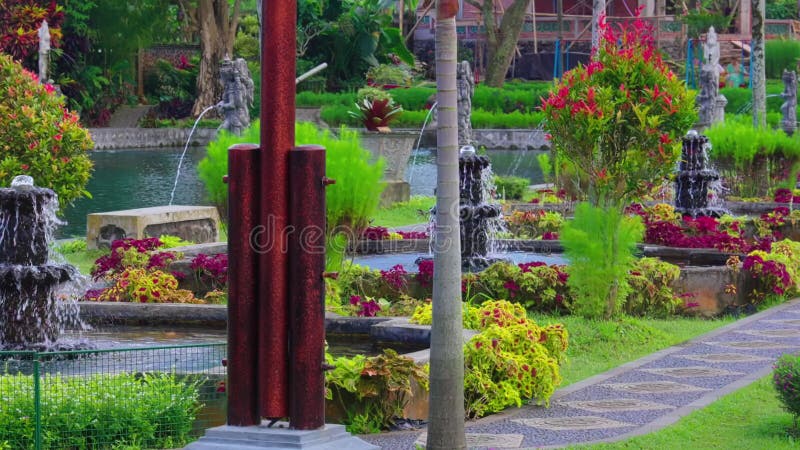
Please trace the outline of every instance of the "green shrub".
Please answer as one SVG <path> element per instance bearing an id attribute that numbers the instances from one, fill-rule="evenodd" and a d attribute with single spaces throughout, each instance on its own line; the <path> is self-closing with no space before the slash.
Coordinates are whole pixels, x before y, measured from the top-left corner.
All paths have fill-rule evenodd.
<path id="1" fill-rule="evenodd" d="M 326 189 L 327 224 L 329 232 L 343 232 L 351 236 L 359 236 L 378 207 L 380 196 L 384 186 L 381 180 L 383 173 L 383 161 L 370 162 L 370 153 L 361 146 L 358 132 L 341 127 L 337 138 L 328 130 L 319 130 L 311 123 L 298 123 L 295 129 L 295 141 L 297 145 L 314 144 L 323 146 L 326 150 L 326 175 L 337 182 Z M 232 144 L 259 141 L 260 123 L 257 121 L 239 137 L 223 131 L 207 146 L 207 155 L 198 165 L 198 175 L 205 185 L 210 200 L 223 211 L 227 211 L 227 187 L 222 180 L 228 172 L 227 150 Z M 326 241 L 332 245 L 337 239 L 331 238 Z M 337 246 L 339 256 L 345 249 Z"/>
<path id="2" fill-rule="evenodd" d="M 526 178 L 511 176 L 495 176 L 494 180 L 497 194 L 502 198 L 513 200 L 520 200 L 531 182 Z"/>
<path id="3" fill-rule="evenodd" d="M 576 208 L 574 218 L 562 228 L 561 239 L 566 256 L 570 262 L 568 267 L 569 277 L 568 283 L 575 295 L 571 308 L 575 313 L 587 318 L 610 318 L 617 314 L 621 305 L 617 304 L 625 299 L 629 289 L 627 279 L 635 261 L 634 253 L 637 243 L 642 240 L 644 228 L 638 217 L 623 216 L 618 210 L 594 207 L 586 203 L 580 203 Z"/>
<path id="4" fill-rule="evenodd" d="M 47 375 L 41 381 L 41 401 L 42 449 L 77 449 L 110 448 L 127 445 L 138 445 L 144 448 L 169 448 L 180 447 L 189 442 L 193 424 L 200 406 L 198 384 L 182 382 L 173 374 L 121 374 L 112 375 L 67 376 Z M 35 407 L 32 376 L 23 375 L 7 375 L 0 377 L 0 391 L 3 397 L 3 406 L 0 410 L 0 442 L 7 441 L 14 444 L 16 448 L 33 448 Z"/>
<path id="5" fill-rule="evenodd" d="M 327 106 L 322 106 L 320 113 L 320 118 L 327 124 L 332 127 L 337 128 L 344 125 L 352 127 L 361 127 L 362 125 L 361 121 L 352 115 L 353 105 L 351 104 L 346 106 L 344 105 L 334 104 Z M 398 119 L 398 121 L 402 121 L 406 113 L 405 111 Z"/>
<path id="6" fill-rule="evenodd" d="M 407 66 L 392 64 L 381 64 L 372 67 L 367 71 L 366 78 L 376 85 L 389 85 L 409 87 L 413 78 L 410 70 Z"/>
<path id="7" fill-rule="evenodd" d="M 480 330 L 464 346 L 465 378 L 465 408 L 467 417 L 478 417 L 497 412 L 512 406 L 521 406 L 523 401 L 532 400 L 547 404 L 555 389 L 561 382 L 560 365 L 565 359 L 568 342 L 568 333 L 562 324 L 554 324 L 541 327 L 527 317 L 525 310 L 521 305 L 502 300 L 490 300 L 477 307 L 464 304 L 464 328 Z M 431 325 L 432 305 L 427 304 L 417 308 L 412 317 L 412 323 Z"/>
<path id="8" fill-rule="evenodd" d="M 514 111 L 509 113 L 498 113 L 478 108 L 473 110 L 471 120 L 474 129 L 526 129 L 538 127 L 544 121 L 544 115 L 541 111 L 527 112 Z"/>
<path id="9" fill-rule="evenodd" d="M 510 83 L 501 88 L 493 88 L 480 83 L 476 86 L 474 95 L 472 101 L 473 110 L 477 108 L 483 109 L 488 111 L 508 113 L 515 112 L 531 113 L 535 111 L 541 106 L 542 98 L 546 97 L 551 87 L 551 83 L 536 83 L 514 84 Z"/>
<path id="10" fill-rule="evenodd" d="M 704 132 L 713 146 L 708 156 L 716 161 L 726 185 L 730 190 L 730 195 L 741 197 L 764 197 L 769 191 L 792 181 L 792 174 L 796 174 L 800 163 L 800 133 L 789 137 L 784 132 L 767 129 L 754 128 L 751 121 L 746 117 L 731 117 L 708 128 Z"/>
<path id="11" fill-rule="evenodd" d="M 51 85 L 39 84 L 36 77 L 6 55 L 0 53 L 0 186 L 8 186 L 16 175 L 31 175 L 37 186 L 49 188 L 56 192 L 62 209 L 79 197 L 91 197 L 85 188 L 90 176 L 92 163 L 86 152 L 93 148 L 93 143 L 87 130 L 78 125 L 78 115 L 65 109 L 63 97 L 57 95 Z"/>
<path id="12" fill-rule="evenodd" d="M 774 39 L 765 42 L 765 70 L 767 78 L 776 79 L 781 79 L 784 69 L 796 72 L 797 68 L 798 59 L 800 59 L 800 41 L 783 39 Z"/>
<path id="13" fill-rule="evenodd" d="M 308 91 L 303 91 L 296 94 L 296 105 L 303 107 L 319 107 L 335 105 L 343 105 L 350 106 L 357 101 L 355 93 L 331 93 L 327 92 L 319 93 Z"/>
<path id="14" fill-rule="evenodd" d="M 396 128 L 409 128 L 421 130 L 422 126 L 429 114 L 429 110 L 404 110 L 402 115 L 397 118 L 393 123 Z M 428 118 L 428 123 L 425 125 L 430 125 L 431 118 Z"/>
<path id="15" fill-rule="evenodd" d="M 436 95 L 436 88 L 418 87 L 413 88 L 403 89 L 393 89 L 392 94 L 396 102 L 403 107 L 405 111 L 414 110 L 425 110 L 429 100 L 431 97 Z"/>
<path id="16" fill-rule="evenodd" d="M 782 19 L 795 20 L 798 16 L 798 5 L 796 1 L 792 0 L 775 0 L 766 3 L 766 19 Z"/>
<path id="17" fill-rule="evenodd" d="M 798 417 L 800 417 L 800 355 L 784 354 L 775 363 L 773 375 L 773 383 L 779 398 L 784 408 L 793 415 L 793 423 L 796 430 L 798 423 Z"/>

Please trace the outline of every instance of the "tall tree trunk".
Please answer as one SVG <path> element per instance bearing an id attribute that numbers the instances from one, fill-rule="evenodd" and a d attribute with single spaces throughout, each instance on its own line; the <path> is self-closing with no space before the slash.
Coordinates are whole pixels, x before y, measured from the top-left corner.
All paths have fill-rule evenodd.
<path id="1" fill-rule="evenodd" d="M 192 114 L 196 117 L 206 108 L 217 103 L 221 100 L 222 88 L 219 78 L 219 63 L 226 56 L 233 57 L 233 44 L 239 17 L 240 0 L 235 1 L 232 13 L 229 6 L 228 0 L 199 0 L 196 9 L 196 21 L 200 36 L 201 58 L 197 80 L 197 89 L 198 95 L 193 107 Z"/>
<path id="2" fill-rule="evenodd" d="M 591 52 L 594 53 L 599 47 L 599 42 L 600 38 L 599 33 L 599 23 L 601 15 L 605 15 L 606 5 L 606 0 L 593 0 L 592 7 L 592 24 L 591 47 Z"/>
<path id="3" fill-rule="evenodd" d="M 493 0 L 465 0 L 471 5 L 481 10 L 486 30 L 487 50 L 487 64 L 485 78 L 485 83 L 489 86 L 502 87 L 524 24 L 525 17 L 531 0 L 515 0 L 506 9 L 499 24 L 494 13 Z"/>
<path id="4" fill-rule="evenodd" d="M 766 95 L 765 56 L 764 29 L 765 9 L 765 0 L 752 0 L 752 29 L 751 33 L 752 71 L 753 107 L 752 106 L 753 118 L 753 125 L 757 128 L 766 128 Z"/>
<path id="5" fill-rule="evenodd" d="M 467 449 L 464 427 L 464 366 L 462 320 L 459 204 L 459 190 L 456 61 L 457 57 L 457 45 L 455 15 L 458 9 L 458 0 L 437 0 L 437 17 L 435 34 L 438 117 L 437 138 L 437 183 L 436 224 L 434 232 L 434 258 L 433 321 L 431 335 L 430 374 L 430 404 L 427 449 Z"/>

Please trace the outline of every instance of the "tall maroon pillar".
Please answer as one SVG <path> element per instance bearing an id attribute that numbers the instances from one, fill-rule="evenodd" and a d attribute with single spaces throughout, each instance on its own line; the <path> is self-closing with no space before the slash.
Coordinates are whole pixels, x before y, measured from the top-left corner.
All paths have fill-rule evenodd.
<path id="1" fill-rule="evenodd" d="M 290 219 L 293 229 L 289 237 L 290 327 L 290 427 L 295 429 L 310 430 L 321 428 L 325 423 L 325 405 L 323 364 L 324 358 L 325 324 L 324 309 L 325 293 L 323 274 L 325 267 L 325 227 L 326 223 L 325 194 L 325 148 L 309 145 L 293 149 L 289 156 L 290 182 Z"/>
<path id="2" fill-rule="evenodd" d="M 250 233 L 256 226 L 258 213 L 259 147 L 253 144 L 239 144 L 231 147 L 228 152 L 229 164 L 228 184 L 229 200 L 229 223 L 228 250 L 229 256 L 228 279 L 229 298 L 228 309 L 228 424 L 238 426 L 258 425 L 260 418 L 257 399 L 257 348 L 257 293 L 255 284 L 257 256 L 249 241 Z"/>
<path id="3" fill-rule="evenodd" d="M 294 145 L 295 95 L 296 0 L 262 0 L 261 112 L 261 160 L 260 211 L 259 224 L 266 227 L 258 242 L 259 252 L 258 294 L 259 298 L 258 328 L 259 334 L 258 365 L 258 393 L 261 417 L 280 418 L 289 416 L 288 343 L 288 258 L 286 246 L 286 235 L 288 227 L 288 153 Z"/>

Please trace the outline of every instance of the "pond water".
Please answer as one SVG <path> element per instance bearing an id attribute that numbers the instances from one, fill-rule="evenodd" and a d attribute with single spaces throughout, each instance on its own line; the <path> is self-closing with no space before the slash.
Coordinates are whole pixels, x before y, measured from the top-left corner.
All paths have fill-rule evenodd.
<path id="1" fill-rule="evenodd" d="M 89 152 L 96 167 L 86 189 L 92 194 L 92 199 L 79 199 L 66 210 L 63 218 L 68 223 L 58 229 L 58 237 L 86 236 L 86 215 L 92 213 L 157 206 L 168 204 L 182 148 L 165 148 L 161 149 L 136 149 L 106 150 Z M 490 150 L 486 152 L 491 158 L 495 173 L 502 175 L 513 175 L 528 178 L 532 184 L 543 183 L 543 176 L 536 157 L 544 152 L 529 150 Z M 207 153 L 203 147 L 188 148 L 183 165 L 174 204 L 191 205 L 208 205 L 203 184 L 199 179 L 196 170 L 197 165 Z M 435 152 L 429 149 L 420 149 L 414 153 L 409 161 L 406 176 L 411 183 L 411 195 L 433 195 L 436 181 Z"/>

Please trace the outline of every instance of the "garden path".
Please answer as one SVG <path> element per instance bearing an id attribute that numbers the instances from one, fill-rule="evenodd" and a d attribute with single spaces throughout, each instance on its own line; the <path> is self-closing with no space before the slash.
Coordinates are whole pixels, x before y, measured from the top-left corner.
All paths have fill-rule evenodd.
<path id="1" fill-rule="evenodd" d="M 478 420 L 466 422 L 467 441 L 470 449 L 531 448 L 554 448 L 571 444 L 621 440 L 661 429 L 693 411 L 704 407 L 720 397 L 743 387 L 769 374 L 776 359 L 783 354 L 800 351 L 800 298 L 750 316 L 677 346 L 671 347 L 556 391 L 549 408 L 528 405 Z M 407 450 L 424 443 L 425 430 L 418 430 L 360 436 L 365 440 L 379 446 L 384 450 L 399 449 Z"/>

